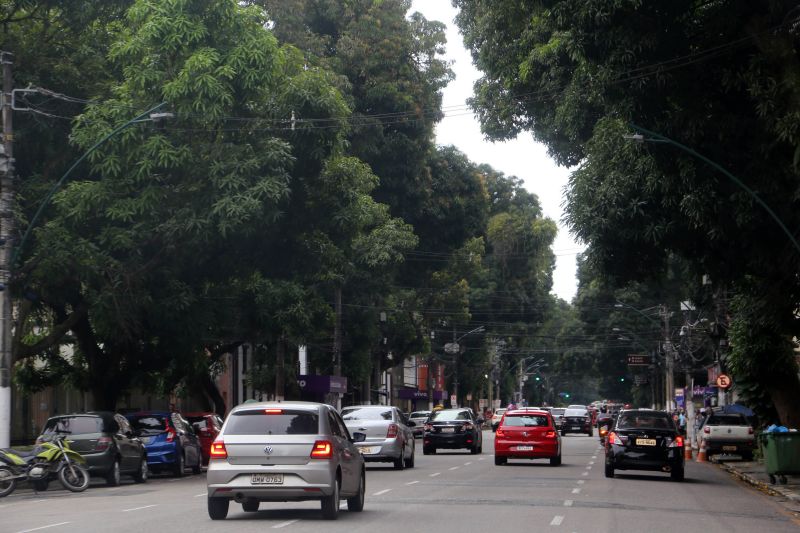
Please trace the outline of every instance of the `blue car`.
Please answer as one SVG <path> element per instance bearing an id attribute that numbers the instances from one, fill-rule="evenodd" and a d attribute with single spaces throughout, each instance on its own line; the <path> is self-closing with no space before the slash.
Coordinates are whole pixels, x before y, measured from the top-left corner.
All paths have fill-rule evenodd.
<path id="1" fill-rule="evenodd" d="M 166 471 L 172 472 L 175 477 L 183 477 L 186 467 L 190 467 L 193 473 L 197 474 L 201 472 L 202 458 L 200 442 L 189 423 L 180 414 L 163 411 L 150 411 L 129 414 L 125 416 L 130 422 L 134 432 L 144 444 L 147 454 L 148 469 L 153 472 Z"/>

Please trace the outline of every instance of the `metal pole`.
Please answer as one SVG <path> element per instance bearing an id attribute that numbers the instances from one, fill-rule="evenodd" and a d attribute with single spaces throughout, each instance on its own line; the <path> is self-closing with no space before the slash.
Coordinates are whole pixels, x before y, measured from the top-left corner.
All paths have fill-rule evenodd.
<path id="1" fill-rule="evenodd" d="M 0 293 L 0 353 L 0 448 L 10 448 L 11 420 L 11 383 L 13 318 L 11 293 L 13 232 L 14 228 L 13 206 L 15 197 L 14 180 L 13 133 L 11 98 L 13 87 L 12 67 L 13 55 L 6 52 L 0 52 L 3 71 L 2 117 L 3 125 L 3 153 L 0 157 L 0 238 L 4 243 L 0 248 L 0 281 L 3 287 Z"/>

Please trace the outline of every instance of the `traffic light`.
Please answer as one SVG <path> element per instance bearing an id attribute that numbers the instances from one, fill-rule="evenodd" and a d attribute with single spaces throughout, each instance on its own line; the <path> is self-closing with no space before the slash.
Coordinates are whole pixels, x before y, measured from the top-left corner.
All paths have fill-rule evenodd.
<path id="1" fill-rule="evenodd" d="M 535 381 L 540 381 L 540 377 L 538 376 L 536 376 L 535 379 Z"/>
<path id="2" fill-rule="evenodd" d="M 625 378 L 623 377 L 621 377 L 620 380 L 620 382 L 625 382 Z"/>

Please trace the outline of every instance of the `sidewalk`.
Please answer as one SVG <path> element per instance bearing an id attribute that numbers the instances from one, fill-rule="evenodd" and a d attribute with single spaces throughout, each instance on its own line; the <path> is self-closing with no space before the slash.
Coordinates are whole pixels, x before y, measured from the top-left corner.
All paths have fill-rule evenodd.
<path id="1" fill-rule="evenodd" d="M 740 461 L 737 456 L 733 456 L 715 455 L 710 460 L 740 479 L 754 486 L 764 492 L 777 496 L 783 497 L 794 503 L 800 503 L 800 476 L 796 475 L 786 475 L 787 484 L 771 484 L 769 477 L 766 472 L 764 464 L 754 461 Z"/>

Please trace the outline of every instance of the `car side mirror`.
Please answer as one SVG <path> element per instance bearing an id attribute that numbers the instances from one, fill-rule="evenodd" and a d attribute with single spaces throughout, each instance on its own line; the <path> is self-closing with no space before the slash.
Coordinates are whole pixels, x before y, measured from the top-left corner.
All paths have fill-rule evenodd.
<path id="1" fill-rule="evenodd" d="M 364 442 L 366 439 L 366 434 L 362 432 L 353 432 L 352 435 L 352 442 L 356 443 L 360 442 Z"/>

